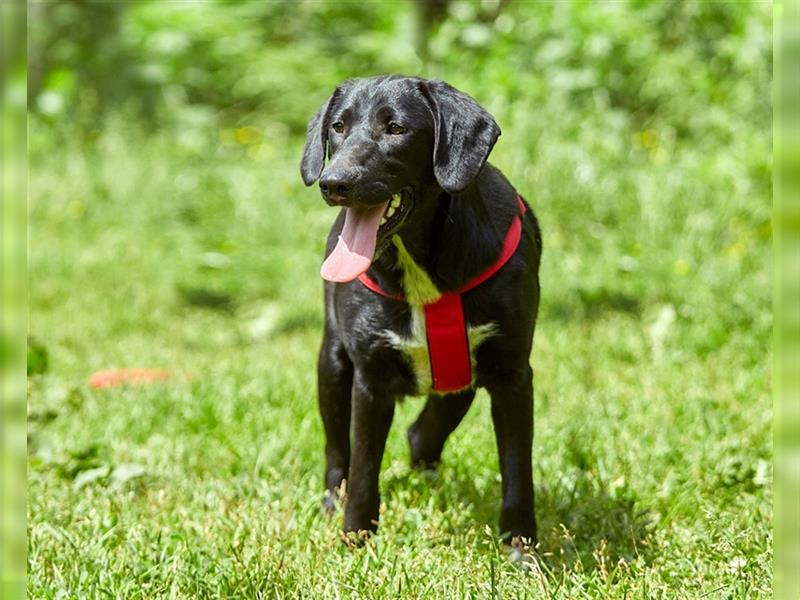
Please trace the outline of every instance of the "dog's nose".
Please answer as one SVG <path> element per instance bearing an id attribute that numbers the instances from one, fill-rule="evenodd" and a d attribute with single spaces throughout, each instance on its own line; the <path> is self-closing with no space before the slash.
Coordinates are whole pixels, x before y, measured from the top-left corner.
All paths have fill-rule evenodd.
<path id="1" fill-rule="evenodd" d="M 343 204 L 349 201 L 351 197 L 353 187 L 348 178 L 341 174 L 333 173 L 320 179 L 320 188 L 323 198 L 330 204 Z"/>

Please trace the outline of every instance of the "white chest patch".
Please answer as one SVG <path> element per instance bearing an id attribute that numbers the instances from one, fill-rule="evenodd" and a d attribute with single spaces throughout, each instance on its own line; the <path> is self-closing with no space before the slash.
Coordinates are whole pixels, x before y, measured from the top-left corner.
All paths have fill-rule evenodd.
<path id="1" fill-rule="evenodd" d="M 391 330 L 384 330 L 384 334 L 390 345 L 402 353 L 411 367 L 415 376 L 419 393 L 431 393 L 432 389 L 432 378 L 424 315 L 421 306 L 411 305 L 411 331 L 409 337 L 404 337 Z M 478 347 L 487 339 L 497 333 L 496 323 L 487 323 L 479 326 L 468 326 L 467 330 L 473 385 L 475 380 L 476 362 L 475 354 Z"/>

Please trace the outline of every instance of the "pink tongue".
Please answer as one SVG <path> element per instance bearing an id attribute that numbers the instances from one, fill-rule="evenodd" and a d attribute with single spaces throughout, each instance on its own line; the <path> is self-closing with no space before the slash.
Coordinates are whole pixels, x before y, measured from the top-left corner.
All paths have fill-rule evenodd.
<path id="1" fill-rule="evenodd" d="M 368 270 L 373 258 L 380 220 L 388 205 L 388 201 L 377 206 L 368 208 L 347 208 L 344 226 L 336 246 L 321 267 L 321 276 L 328 281 L 337 282 L 345 282 L 354 280 L 360 275 Z"/>

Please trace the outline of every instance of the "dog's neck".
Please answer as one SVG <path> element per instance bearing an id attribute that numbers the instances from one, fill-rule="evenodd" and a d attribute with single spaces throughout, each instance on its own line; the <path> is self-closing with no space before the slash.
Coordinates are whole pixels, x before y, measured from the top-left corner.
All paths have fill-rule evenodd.
<path id="1" fill-rule="evenodd" d="M 476 179 L 468 188 L 456 194 L 448 194 L 435 184 L 421 187 L 413 215 L 396 236 L 393 245 L 389 246 L 373 264 L 371 271 L 388 292 L 404 294 L 412 303 L 420 300 L 425 301 L 431 294 L 428 282 L 441 292 L 457 290 L 474 277 L 486 270 L 498 257 L 507 231 L 518 210 L 515 190 L 498 170 L 487 164 Z"/>

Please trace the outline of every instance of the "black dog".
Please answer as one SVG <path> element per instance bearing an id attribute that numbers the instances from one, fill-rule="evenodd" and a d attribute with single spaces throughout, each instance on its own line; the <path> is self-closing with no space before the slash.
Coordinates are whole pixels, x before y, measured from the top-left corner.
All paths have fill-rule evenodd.
<path id="1" fill-rule="evenodd" d="M 503 503 L 499 526 L 506 540 L 516 536 L 533 540 L 536 534 L 532 476 L 533 400 L 532 370 L 529 361 L 539 300 L 538 270 L 542 246 L 537 220 L 502 173 L 485 162 L 501 131 L 492 117 L 470 97 L 442 82 L 397 76 L 347 81 L 338 88 L 310 121 L 300 170 L 306 186 L 319 179 L 322 196 L 329 205 L 343 207 L 330 232 L 322 274 L 325 280 L 325 328 L 318 366 L 319 404 L 326 435 L 326 506 L 331 509 L 346 480 L 345 532 L 376 531 L 379 512 L 379 470 L 396 401 L 406 395 L 428 394 L 427 404 L 408 433 L 413 466 L 430 468 L 439 462 L 445 441 L 465 415 L 479 386 L 488 389 L 502 474 Z M 519 242 L 501 265 L 498 258 L 514 232 Z M 450 303 L 438 314 L 429 306 Z M 470 287 L 481 274 L 491 276 Z"/>

